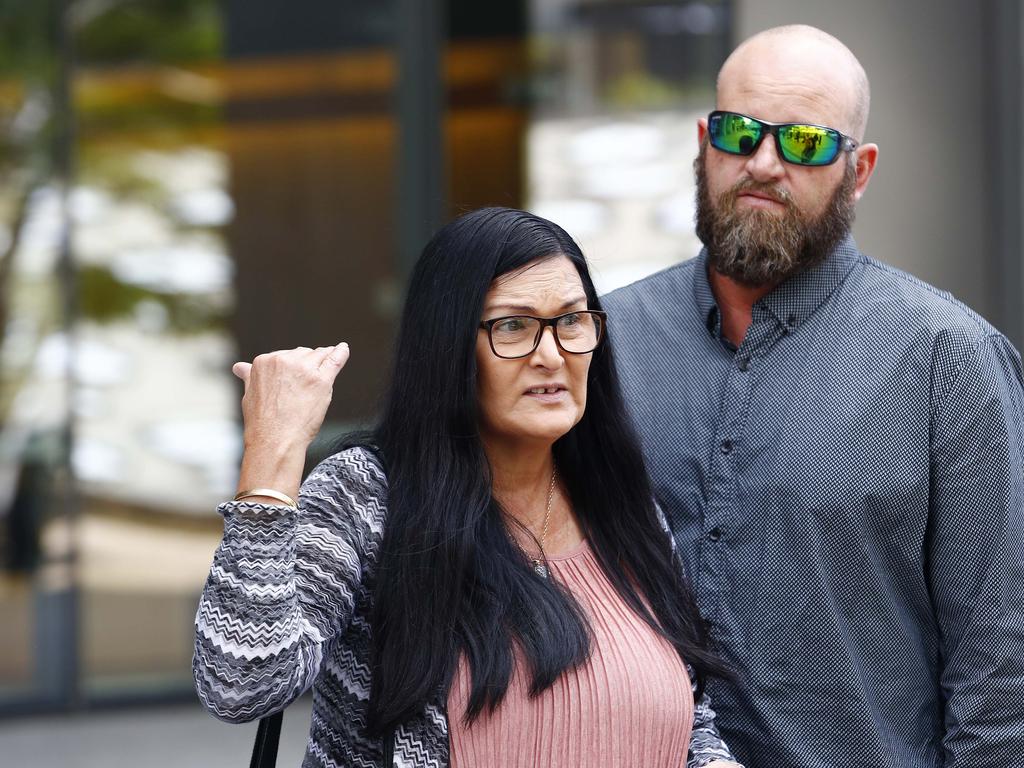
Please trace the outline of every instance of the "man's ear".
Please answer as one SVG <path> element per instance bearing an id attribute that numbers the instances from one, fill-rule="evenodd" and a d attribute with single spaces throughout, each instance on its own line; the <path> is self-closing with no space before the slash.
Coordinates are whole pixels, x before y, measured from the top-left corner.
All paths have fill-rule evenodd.
<path id="1" fill-rule="evenodd" d="M 866 189 L 877 163 L 879 148 L 875 143 L 868 143 L 860 146 L 855 150 L 855 165 L 857 178 L 854 193 L 854 200 L 859 201 Z"/>

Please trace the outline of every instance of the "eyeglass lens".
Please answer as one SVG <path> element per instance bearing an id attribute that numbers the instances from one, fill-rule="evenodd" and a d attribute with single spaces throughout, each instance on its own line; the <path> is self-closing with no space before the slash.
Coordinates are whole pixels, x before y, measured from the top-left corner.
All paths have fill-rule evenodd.
<path id="1" fill-rule="evenodd" d="M 804 165 L 824 165 L 833 162 L 841 147 L 841 137 L 837 130 L 812 125 L 792 124 L 778 127 L 778 137 L 783 159 L 789 162 Z M 720 150 L 734 154 L 748 155 L 754 150 L 762 136 L 769 129 L 757 120 L 735 113 L 724 113 L 713 117 L 709 124 L 709 131 L 712 144 Z"/>
<path id="2" fill-rule="evenodd" d="M 505 317 L 489 326 L 492 346 L 496 354 L 503 357 L 517 357 L 529 354 L 538 344 L 542 326 L 540 320 L 527 316 Z M 557 341 L 564 350 L 571 353 L 586 353 L 594 350 L 599 342 L 601 333 L 601 316 L 586 312 L 580 312 L 560 316 L 554 326 Z"/>

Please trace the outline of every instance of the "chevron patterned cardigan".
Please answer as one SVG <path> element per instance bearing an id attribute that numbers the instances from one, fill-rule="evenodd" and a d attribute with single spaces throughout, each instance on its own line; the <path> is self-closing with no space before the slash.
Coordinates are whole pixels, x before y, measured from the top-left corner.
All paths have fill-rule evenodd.
<path id="1" fill-rule="evenodd" d="M 197 611 L 193 669 L 195 685 L 203 705 L 217 718 L 236 723 L 251 721 L 282 709 L 313 685 L 314 703 L 304 767 L 377 767 L 383 762 L 382 741 L 366 735 L 366 723 L 370 686 L 370 614 L 373 578 L 386 517 L 386 478 L 374 455 L 355 447 L 327 458 L 309 475 L 301 490 L 299 512 L 283 507 L 241 502 L 224 503 L 218 509 L 226 523 Z M 436 702 L 396 730 L 393 743 L 394 767 L 447 768 L 449 759 L 448 725 L 444 702 Z M 705 697 L 696 706 L 688 768 L 703 766 L 716 758 L 732 759 L 714 724 L 714 714 Z"/>

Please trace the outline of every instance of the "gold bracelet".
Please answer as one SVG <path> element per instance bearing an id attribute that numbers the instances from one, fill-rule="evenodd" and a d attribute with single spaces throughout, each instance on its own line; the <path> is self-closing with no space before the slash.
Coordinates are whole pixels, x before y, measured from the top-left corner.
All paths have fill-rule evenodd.
<path id="1" fill-rule="evenodd" d="M 251 497 L 267 497 L 275 499 L 294 509 L 298 508 L 296 502 L 289 496 L 281 492 L 272 489 L 264 488 L 255 488 L 238 493 L 233 500 L 236 501 Z"/>

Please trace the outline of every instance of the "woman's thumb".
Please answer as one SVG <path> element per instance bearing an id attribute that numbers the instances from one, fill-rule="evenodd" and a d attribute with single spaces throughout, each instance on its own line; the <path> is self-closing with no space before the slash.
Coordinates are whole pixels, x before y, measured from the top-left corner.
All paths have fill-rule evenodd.
<path id="1" fill-rule="evenodd" d="M 248 384 L 252 366 L 252 364 L 244 362 L 236 362 L 232 367 L 232 373 L 239 378 L 246 384 Z"/>

